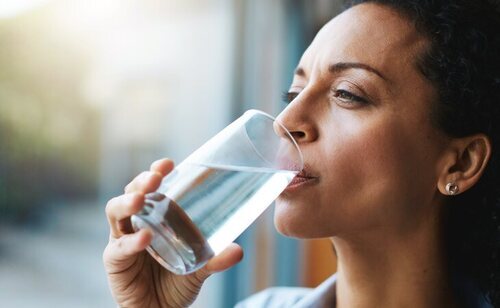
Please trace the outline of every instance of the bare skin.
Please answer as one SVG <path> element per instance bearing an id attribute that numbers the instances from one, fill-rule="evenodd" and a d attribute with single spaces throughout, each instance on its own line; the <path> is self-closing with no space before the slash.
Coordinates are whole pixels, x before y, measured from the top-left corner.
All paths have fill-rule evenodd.
<path id="1" fill-rule="evenodd" d="M 242 249 L 238 245 L 233 244 L 220 254 L 209 261 L 207 265 L 198 271 L 186 276 L 177 276 L 162 267 L 144 250 L 150 243 L 152 237 L 148 229 L 133 233 L 130 222 L 130 216 L 139 211 L 143 205 L 145 193 L 156 191 L 162 178 L 172 170 L 173 166 L 172 161 L 165 159 L 153 163 L 149 172 L 143 172 L 132 181 L 125 189 L 125 194 L 110 200 L 106 207 L 106 212 L 110 226 L 110 239 L 103 255 L 103 259 L 112 295 L 120 307 L 188 307 L 196 298 L 204 281 L 213 273 L 222 271 L 238 263 L 243 257 Z"/>
<path id="2" fill-rule="evenodd" d="M 417 56 L 425 50 L 427 42 L 403 16 L 387 7 L 374 4 L 362 4 L 352 8 L 335 18 L 322 28 L 301 59 L 289 91 L 289 97 L 294 98 L 278 118 L 294 135 L 305 156 L 307 180 L 301 185 L 286 190 L 276 202 L 275 223 L 281 234 L 302 238 L 330 237 L 338 257 L 338 271 L 336 307 L 456 307 L 456 302 L 446 270 L 446 260 L 441 229 L 447 182 L 455 182 L 463 193 L 478 180 L 489 156 L 490 146 L 489 139 L 482 135 L 459 139 L 453 139 L 441 133 L 431 121 L 432 104 L 436 98 L 435 90 L 419 71 L 416 64 Z"/>
<path id="3" fill-rule="evenodd" d="M 278 118 L 294 135 L 304 155 L 306 167 L 300 183 L 288 188 L 277 200 L 275 210 L 275 225 L 282 234 L 300 238 L 331 238 L 338 257 L 337 303 L 329 303 L 341 308 L 367 307 L 455 307 L 457 300 L 451 291 L 442 236 L 443 211 L 447 196 L 446 183 L 454 182 L 463 193 L 478 181 L 490 156 L 491 144 L 487 137 L 480 134 L 457 139 L 444 135 L 431 120 L 432 105 L 437 97 L 434 88 L 417 69 L 416 60 L 429 44 L 404 17 L 389 8 L 374 4 L 362 4 L 349 9 L 325 25 L 301 58 L 289 92 L 293 99 Z M 109 201 L 107 212 L 111 230 L 110 242 L 103 256 L 113 294 L 119 305 L 127 307 L 184 307 L 193 302 L 206 276 L 236 264 L 242 257 L 241 248 L 234 246 L 210 261 L 205 268 L 194 274 L 182 277 L 174 276 L 155 263 L 144 251 L 152 236 L 145 231 L 130 235 L 130 216 L 140 210 L 145 193 L 155 190 L 163 176 L 172 169 L 172 162 L 164 160 L 153 164 L 151 172 L 137 178 L 126 188 L 126 194 Z"/>

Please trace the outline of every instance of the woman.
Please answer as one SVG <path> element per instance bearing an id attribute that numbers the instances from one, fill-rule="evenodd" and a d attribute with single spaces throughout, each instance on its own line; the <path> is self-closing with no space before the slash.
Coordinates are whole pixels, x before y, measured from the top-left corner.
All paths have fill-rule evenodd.
<path id="1" fill-rule="evenodd" d="M 261 293 L 241 303 L 241 307 L 461 307 L 488 307 L 487 301 L 500 306 L 500 224 L 499 220 L 500 102 L 500 16 L 497 9 L 483 1 L 381 1 L 357 1 L 348 9 L 324 26 L 301 58 L 287 97 L 291 104 L 277 117 L 294 135 L 304 154 L 306 166 L 299 184 L 289 187 L 276 201 L 275 224 L 280 233 L 299 238 L 330 237 L 338 258 L 338 273 L 311 293 L 279 289 Z M 129 217 L 141 208 L 145 193 L 156 190 L 162 177 L 172 170 L 172 161 L 161 160 L 126 186 L 125 194 L 110 201 L 106 208 L 111 230 L 110 242 L 104 253 L 104 260 L 112 292 L 117 302 L 124 307 L 186 307 L 194 300 L 204 280 L 211 274 L 229 268 L 241 259 L 243 250 L 235 244 L 210 261 L 203 269 L 188 276 L 175 276 L 163 269 L 143 251 L 152 237 L 145 229 L 132 235 Z"/>

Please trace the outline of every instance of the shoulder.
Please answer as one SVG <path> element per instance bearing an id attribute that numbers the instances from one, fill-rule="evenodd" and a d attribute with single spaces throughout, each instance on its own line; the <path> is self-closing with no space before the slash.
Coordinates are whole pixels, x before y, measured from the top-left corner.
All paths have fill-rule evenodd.
<path id="1" fill-rule="evenodd" d="M 237 304 L 234 308 L 254 308 L 261 307 L 272 308 L 291 307 L 294 305 L 311 292 L 311 289 L 305 288 L 279 287 L 273 287 L 260 292 L 256 294 Z"/>
<path id="2" fill-rule="evenodd" d="M 262 307 L 269 308 L 287 308 L 292 307 L 296 308 L 311 307 L 335 307 L 336 297 L 336 275 L 333 275 L 320 285 L 314 289 L 293 287 L 276 287 L 267 289 L 252 296 L 236 305 L 235 308 L 258 308 Z"/>

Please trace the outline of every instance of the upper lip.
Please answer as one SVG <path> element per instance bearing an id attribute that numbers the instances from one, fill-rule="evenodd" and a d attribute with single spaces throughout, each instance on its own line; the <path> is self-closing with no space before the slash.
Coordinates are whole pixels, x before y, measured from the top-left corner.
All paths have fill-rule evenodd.
<path id="1" fill-rule="evenodd" d="M 310 179 L 318 178 L 319 177 L 310 172 L 310 170 L 309 166 L 305 165 L 304 168 L 295 176 L 298 177 Z"/>

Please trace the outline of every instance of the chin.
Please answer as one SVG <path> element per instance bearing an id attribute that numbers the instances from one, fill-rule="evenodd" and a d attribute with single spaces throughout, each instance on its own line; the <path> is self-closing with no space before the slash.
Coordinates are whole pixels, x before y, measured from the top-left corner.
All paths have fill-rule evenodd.
<path id="1" fill-rule="evenodd" d="M 277 198 L 274 209 L 274 224 L 277 231 L 284 236 L 302 239 L 327 238 L 339 234 L 341 222 L 335 220 L 330 217 L 324 217 L 324 215 L 318 215 L 316 211 L 311 211 L 310 203 L 304 204 L 284 198 Z"/>
<path id="2" fill-rule="evenodd" d="M 307 216 L 305 213 L 299 213 L 299 211 L 294 211 L 291 207 L 287 202 L 283 202 L 277 201 L 276 204 L 274 214 L 274 223 L 276 228 L 279 233 L 283 235 L 288 237 L 303 238 L 309 238 L 309 234 L 311 231 L 308 225 Z"/>

